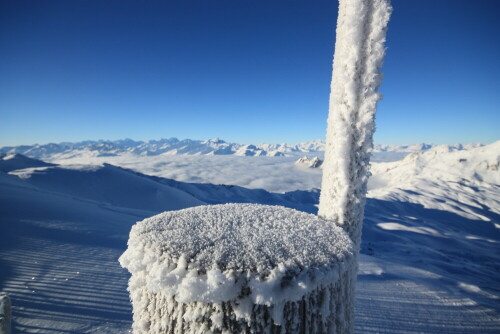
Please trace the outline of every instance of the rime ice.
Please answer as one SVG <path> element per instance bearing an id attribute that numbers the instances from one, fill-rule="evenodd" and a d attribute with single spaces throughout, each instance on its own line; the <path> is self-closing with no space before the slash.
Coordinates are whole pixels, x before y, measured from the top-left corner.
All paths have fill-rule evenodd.
<path id="1" fill-rule="evenodd" d="M 382 80 L 381 70 L 385 49 L 384 45 L 387 25 L 392 9 L 388 0 L 345 0 L 340 2 L 332 79 L 331 86 L 330 105 L 323 172 L 322 188 L 318 215 L 324 218 L 338 223 L 348 232 L 354 242 L 359 245 L 365 198 L 370 154 L 375 126 L 374 122 L 377 102 L 381 97 L 377 92 Z"/>
<path id="2" fill-rule="evenodd" d="M 353 245 L 346 233 L 340 228 L 313 215 L 282 207 L 251 204 L 227 204 L 223 205 L 203 206 L 165 213 L 147 219 L 135 225 L 131 232 L 127 250 L 120 259 L 120 263 L 132 273 L 129 287 L 134 309 L 134 333 L 159 332 L 175 328 L 175 333 L 193 333 L 207 326 L 206 330 L 218 332 L 234 332 L 266 333 L 283 326 L 295 333 L 301 325 L 310 330 L 342 328 L 331 315 L 345 306 L 339 298 L 345 299 L 344 285 L 353 265 Z M 301 315 L 305 306 L 308 310 L 308 320 L 304 322 Z"/>

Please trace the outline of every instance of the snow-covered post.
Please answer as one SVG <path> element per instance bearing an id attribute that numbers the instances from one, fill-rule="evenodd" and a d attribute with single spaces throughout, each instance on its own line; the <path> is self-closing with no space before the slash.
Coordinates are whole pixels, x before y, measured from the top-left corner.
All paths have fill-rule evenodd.
<path id="1" fill-rule="evenodd" d="M 369 163 L 373 134 L 375 130 L 375 115 L 377 103 L 381 97 L 377 91 L 382 81 L 381 69 L 385 52 L 385 41 L 387 26 L 392 9 L 389 0 L 340 0 L 336 37 L 325 153 L 325 160 L 323 164 L 323 176 L 318 215 L 322 218 L 337 223 L 350 235 L 352 241 L 359 247 L 367 185 Z"/>
<path id="2" fill-rule="evenodd" d="M 9 298 L 6 294 L 0 293 L 0 334 L 10 334 L 11 332 L 11 303 Z"/>
<path id="3" fill-rule="evenodd" d="M 350 333 L 352 329 L 352 315 L 349 295 L 351 278 L 355 273 L 354 246 L 346 233 L 339 227 L 310 214 L 283 207 L 252 204 L 228 204 L 195 207 L 178 211 L 166 212 L 138 223 L 132 228 L 126 252 L 120 257 L 120 264 L 131 272 L 129 287 L 133 308 L 133 330 L 135 334 L 150 333 L 184 334 L 189 333 L 245 333 L 249 334 Z"/>

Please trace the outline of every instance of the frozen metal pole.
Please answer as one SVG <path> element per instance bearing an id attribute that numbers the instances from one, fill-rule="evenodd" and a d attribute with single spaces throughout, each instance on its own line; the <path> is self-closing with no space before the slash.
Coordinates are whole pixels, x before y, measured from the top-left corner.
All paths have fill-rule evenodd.
<path id="1" fill-rule="evenodd" d="M 370 154 L 375 126 L 375 115 L 377 103 L 381 97 L 377 91 L 382 81 L 381 69 L 385 52 L 385 41 L 387 26 L 392 9 L 389 0 L 340 0 L 332 78 L 324 164 L 322 185 L 318 215 L 324 219 L 336 222 L 350 235 L 352 241 L 359 248 L 367 184 Z"/>

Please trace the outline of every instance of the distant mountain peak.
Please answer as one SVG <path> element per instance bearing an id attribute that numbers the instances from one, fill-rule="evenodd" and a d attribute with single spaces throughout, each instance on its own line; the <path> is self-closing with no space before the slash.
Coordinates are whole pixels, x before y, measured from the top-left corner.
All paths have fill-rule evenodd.
<path id="1" fill-rule="evenodd" d="M 226 143 L 226 142 L 218 137 L 217 138 L 209 139 L 205 141 L 201 142 L 204 143 L 218 144 L 222 144 Z"/>
<path id="2" fill-rule="evenodd" d="M 309 157 L 305 156 L 296 161 L 295 164 L 298 165 L 306 166 L 310 168 L 320 168 L 324 162 L 316 156 L 312 158 L 307 158 Z"/>
<path id="3" fill-rule="evenodd" d="M 6 173 L 15 170 L 29 168 L 54 166 L 54 164 L 48 163 L 38 160 L 27 157 L 18 153 L 10 154 L 6 154 L 0 153 L 0 171 Z"/>

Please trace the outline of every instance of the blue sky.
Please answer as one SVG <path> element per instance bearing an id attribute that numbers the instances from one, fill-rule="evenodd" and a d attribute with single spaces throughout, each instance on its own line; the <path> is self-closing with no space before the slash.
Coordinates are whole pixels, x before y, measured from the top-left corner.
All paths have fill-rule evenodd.
<path id="1" fill-rule="evenodd" d="M 170 137 L 201 139 L 217 137 L 240 143 L 295 142 L 324 138 L 325 134 L 337 10 L 337 1 L 309 0 L 183 0 L 169 1 L 89 0 L 0 1 L 0 146 L 95 139 L 154 139 Z M 500 139 L 500 67 L 500 22 L 497 18 L 500 2 L 493 0 L 393 0 L 394 11 L 389 27 L 383 86 L 384 99 L 379 105 L 375 142 L 382 144 L 480 142 L 487 143 Z"/>

